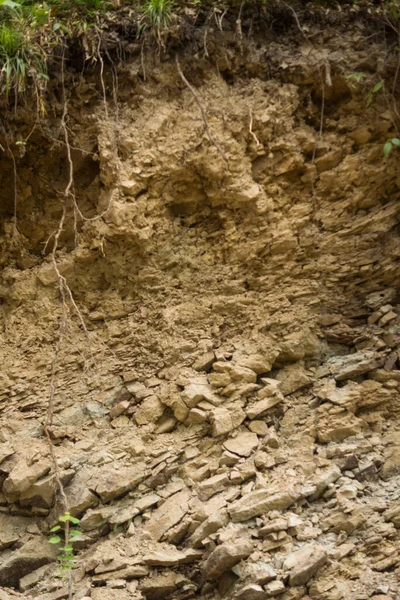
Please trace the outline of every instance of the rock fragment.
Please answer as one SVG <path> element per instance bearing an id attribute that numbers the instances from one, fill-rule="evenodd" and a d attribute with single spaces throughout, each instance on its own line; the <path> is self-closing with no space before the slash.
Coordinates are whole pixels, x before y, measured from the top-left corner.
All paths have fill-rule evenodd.
<path id="1" fill-rule="evenodd" d="M 327 561 L 327 552 L 322 546 L 315 544 L 310 544 L 289 555 L 284 562 L 283 567 L 285 570 L 289 570 L 289 584 L 293 587 L 304 585 L 310 580 Z"/>
<path id="2" fill-rule="evenodd" d="M 230 569 L 242 560 L 248 557 L 253 552 L 253 546 L 249 541 L 238 540 L 234 542 L 227 542 L 216 547 L 214 551 L 210 555 L 206 561 L 203 568 L 202 573 L 205 580 L 218 580 L 222 573 Z"/>

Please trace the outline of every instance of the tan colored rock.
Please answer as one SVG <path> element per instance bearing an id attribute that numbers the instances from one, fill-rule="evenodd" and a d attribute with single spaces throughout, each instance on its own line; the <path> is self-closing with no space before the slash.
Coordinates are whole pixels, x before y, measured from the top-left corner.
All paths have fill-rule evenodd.
<path id="1" fill-rule="evenodd" d="M 291 554 L 285 559 L 283 566 L 284 569 L 289 571 L 289 583 L 292 587 L 304 585 L 310 580 L 327 561 L 327 552 L 322 546 L 315 544 L 310 544 Z"/>
<path id="2" fill-rule="evenodd" d="M 228 510 L 231 517 L 232 521 L 237 522 L 245 521 L 257 516 L 264 514 L 269 511 L 274 510 L 283 510 L 289 507 L 298 499 L 298 495 L 293 492 L 279 492 L 272 494 L 266 490 L 260 490 L 248 494 L 244 496 L 239 500 L 231 504 Z"/>
<path id="3" fill-rule="evenodd" d="M 203 553 L 202 551 L 191 549 L 189 549 L 182 551 L 177 550 L 173 545 L 168 549 L 164 548 L 159 550 L 154 551 L 144 555 L 143 560 L 144 563 L 150 566 L 162 566 L 167 567 L 178 566 L 191 563 L 201 558 Z"/>
<path id="4" fill-rule="evenodd" d="M 260 584 L 251 583 L 246 585 L 245 585 L 238 590 L 235 594 L 235 599 L 242 600 L 265 600 L 267 597 L 266 593 Z"/>
<path id="5" fill-rule="evenodd" d="M 201 482 L 198 487 L 198 491 L 200 500 L 207 500 L 217 493 L 223 490 L 230 482 L 228 473 L 222 473 L 214 476 Z"/>
<path id="6" fill-rule="evenodd" d="M 7 442 L 0 444 L 0 464 L 6 459 L 12 456 L 15 452 L 11 444 Z"/>
<path id="7" fill-rule="evenodd" d="M 400 447 L 394 447 L 390 452 L 389 456 L 385 461 L 381 469 L 381 475 L 382 479 L 387 480 L 399 474 L 400 472 Z"/>
<path id="8" fill-rule="evenodd" d="M 6 495 L 12 496 L 20 494 L 28 490 L 35 481 L 47 474 L 50 470 L 50 464 L 48 460 L 43 460 L 32 465 L 28 465 L 25 461 L 21 460 L 8 476 L 3 485 L 3 490 Z"/>
<path id="9" fill-rule="evenodd" d="M 281 350 L 277 358 L 278 361 L 281 362 L 301 360 L 307 357 L 317 356 L 319 354 L 321 346 L 319 341 L 316 335 L 308 329 L 305 329 L 301 331 L 294 332 L 286 336 L 281 346 Z"/>
<path id="10" fill-rule="evenodd" d="M 216 360 L 214 352 L 210 351 L 201 356 L 196 359 L 192 366 L 196 371 L 204 371 L 208 372 L 211 368 L 213 364 Z"/>
<path id="11" fill-rule="evenodd" d="M 110 411 L 110 419 L 114 419 L 118 417 L 128 410 L 130 406 L 130 402 L 127 400 L 123 400 L 112 407 Z"/>
<path id="12" fill-rule="evenodd" d="M 144 463 L 139 463 L 131 467 L 122 467 L 118 470 L 114 469 L 110 469 L 110 465 L 104 465 L 97 470 L 88 481 L 88 486 L 96 492 L 100 496 L 103 501 L 108 501 L 118 497 L 132 490 L 144 480 L 147 474 Z"/>
<path id="13" fill-rule="evenodd" d="M 283 582 L 279 580 L 274 580 L 264 586 L 266 587 L 264 587 L 267 598 L 272 597 L 278 596 L 284 592 L 285 590 L 285 586 Z"/>
<path id="14" fill-rule="evenodd" d="M 210 373 L 208 376 L 208 380 L 210 384 L 216 387 L 224 387 L 228 386 L 231 382 L 231 378 L 229 374 L 230 373 L 224 372 L 226 373 Z"/>
<path id="15" fill-rule="evenodd" d="M 19 580 L 19 589 L 24 592 L 31 588 L 41 581 L 44 577 L 49 568 L 47 564 L 37 569 L 26 575 Z M 0 599 L 1 600 L 1 596 Z"/>
<path id="16" fill-rule="evenodd" d="M 261 437 L 268 435 L 268 426 L 264 421 L 260 420 L 254 420 L 248 424 L 248 426 L 249 430 Z"/>
<path id="17" fill-rule="evenodd" d="M 162 415 L 164 411 L 164 406 L 156 395 L 152 395 L 144 399 L 141 403 L 139 407 L 136 411 L 134 415 L 136 421 L 138 425 L 145 425 L 151 423 L 155 423 Z"/>
<path id="18" fill-rule="evenodd" d="M 28 541 L 19 548 L 14 550 L 5 550 L 2 554 L 0 568 L 0 586 L 11 587 L 17 587 L 21 578 L 42 566 L 50 563 L 56 560 L 58 550 L 42 537 L 37 536 Z"/>
<path id="19" fill-rule="evenodd" d="M 249 542 L 240 539 L 234 542 L 227 542 L 216 547 L 207 559 L 202 569 L 202 573 L 205 580 L 218 580 L 222 573 L 230 569 L 239 562 L 249 556 L 253 550 L 253 545 Z"/>
<path id="20" fill-rule="evenodd" d="M 10 547 L 20 539 L 31 523 L 31 519 L 24 517 L 20 517 L 3 514 L 0 514 L 0 551 Z"/>
<path id="21" fill-rule="evenodd" d="M 239 353 L 234 353 L 233 360 L 241 366 L 252 370 L 258 375 L 262 374 L 267 373 L 271 370 L 273 364 L 278 353 L 277 351 L 271 351 L 268 355 L 258 354 L 258 353 L 247 355 L 242 355 Z"/>
<path id="22" fill-rule="evenodd" d="M 258 438 L 255 433 L 247 432 L 243 432 L 234 437 L 230 438 L 223 443 L 224 448 L 228 451 L 232 453 L 236 454 L 242 457 L 246 457 L 250 456 L 253 451 L 257 448 L 258 444 Z"/>
<path id="23" fill-rule="evenodd" d="M 246 416 L 242 408 L 241 403 L 236 403 L 225 407 L 214 408 L 210 416 L 210 421 L 212 425 L 212 435 L 215 437 L 226 434 L 235 429 L 244 421 Z"/>
<path id="24" fill-rule="evenodd" d="M 311 379 L 307 374 L 303 366 L 297 363 L 292 365 L 288 365 L 279 371 L 276 376 L 277 380 L 281 382 L 280 390 L 284 396 L 292 393 L 302 388 L 311 384 Z"/>
<path id="25" fill-rule="evenodd" d="M 246 414 L 249 419 L 254 419 L 260 416 L 272 408 L 280 404 L 283 400 L 283 396 L 277 396 L 273 396 L 254 402 L 248 404 L 245 410 Z"/>
<path id="26" fill-rule="evenodd" d="M 170 572 L 155 576 L 143 581 L 141 585 L 140 590 L 147 600 L 161 600 L 167 597 L 175 591 L 178 587 L 182 585 L 185 580 L 184 576 L 178 573 Z"/>
<path id="27" fill-rule="evenodd" d="M 317 409 L 317 413 L 318 417 L 316 430 L 317 430 L 318 441 L 323 443 L 334 442 L 339 442 L 344 440 L 349 437 L 356 435 L 365 427 L 365 422 L 347 410 L 339 407 L 332 407 L 326 403 Z"/>
<path id="28" fill-rule="evenodd" d="M 229 521 L 228 512 L 224 509 L 216 512 L 211 515 L 197 527 L 188 540 L 188 544 L 196 548 L 197 547 L 201 546 L 202 541 L 217 531 L 222 527 L 226 525 Z"/>
<path id="29" fill-rule="evenodd" d="M 189 509 L 189 500 L 191 496 L 190 492 L 185 489 L 169 498 L 153 512 L 147 524 L 146 529 L 150 533 L 154 540 L 158 541 L 162 539 L 165 534 L 175 525 L 180 522 Z"/>

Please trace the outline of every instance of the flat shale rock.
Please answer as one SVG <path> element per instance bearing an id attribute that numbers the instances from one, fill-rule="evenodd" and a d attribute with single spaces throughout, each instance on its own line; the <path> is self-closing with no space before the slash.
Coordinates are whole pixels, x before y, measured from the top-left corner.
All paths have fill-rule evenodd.
<path id="1" fill-rule="evenodd" d="M 284 562 L 283 567 L 285 570 L 289 570 L 289 582 L 290 586 L 294 587 L 303 585 L 307 583 L 327 561 L 327 552 L 322 546 L 310 544 L 289 555 Z"/>
<path id="2" fill-rule="evenodd" d="M 23 544 L 20 548 L 13 550 L 5 550 L 0 556 L 0 585 L 4 586 L 13 587 L 17 587 L 20 578 L 43 565 L 50 563 L 56 560 L 58 550 L 48 542 L 46 538 L 36 537 Z"/>
<path id="3" fill-rule="evenodd" d="M 209 556 L 204 565 L 202 571 L 203 578 L 206 580 L 217 580 L 225 571 L 229 570 L 242 560 L 248 557 L 253 552 L 253 546 L 250 542 L 238 540 L 234 542 L 228 542 L 216 547 Z"/>
<path id="4" fill-rule="evenodd" d="M 229 451 L 242 457 L 249 457 L 252 452 L 257 448 L 258 444 L 258 438 L 256 434 L 248 432 L 239 433 L 235 438 L 231 438 L 223 443 L 224 448 Z"/>
<path id="5" fill-rule="evenodd" d="M 239 500 L 231 504 L 229 508 L 229 513 L 233 522 L 239 522 L 248 520 L 254 517 L 259 516 L 273 510 L 283 510 L 290 507 L 299 497 L 293 492 L 277 492 L 273 494 L 264 490 L 260 490 L 247 494 Z"/>

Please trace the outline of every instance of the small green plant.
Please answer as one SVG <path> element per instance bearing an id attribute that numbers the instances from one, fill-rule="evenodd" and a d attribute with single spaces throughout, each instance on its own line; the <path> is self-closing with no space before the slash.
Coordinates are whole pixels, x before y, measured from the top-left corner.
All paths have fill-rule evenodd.
<path id="1" fill-rule="evenodd" d="M 353 88 L 353 89 L 356 88 L 357 84 L 359 84 L 363 82 L 367 75 L 363 72 L 355 72 L 345 76 L 349 83 L 349 86 Z"/>
<path id="2" fill-rule="evenodd" d="M 71 572 L 75 563 L 74 556 L 74 543 L 82 539 L 82 535 L 79 529 L 75 529 L 71 528 L 71 525 L 79 525 L 80 521 L 78 518 L 74 517 L 67 511 L 59 518 L 60 525 L 57 525 L 50 530 L 50 534 L 56 534 L 49 538 L 49 542 L 56 545 L 61 544 L 59 547 L 60 552 L 58 556 L 60 577 L 66 579 L 66 578 L 71 579 Z"/>
<path id="3" fill-rule="evenodd" d="M 370 89 L 366 96 L 366 103 L 367 107 L 369 107 L 377 93 L 383 88 L 384 82 L 383 80 L 380 80 Z"/>
<path id="4" fill-rule="evenodd" d="M 28 38 L 17 28 L 11 25 L 5 24 L 0 25 L 0 91 L 3 86 L 7 98 L 12 90 L 17 94 L 25 91 L 28 77 L 35 81 L 36 89 L 42 87 L 39 85 L 41 80 L 47 81 L 46 66 L 46 58 L 44 52 L 36 43 L 30 42 Z"/>
<path id="5" fill-rule="evenodd" d="M 400 147 L 400 139 L 398 138 L 390 138 L 385 144 L 383 148 L 383 152 L 385 157 L 388 157 L 394 147 Z"/>
<path id="6" fill-rule="evenodd" d="M 142 10 L 145 20 L 150 28 L 154 29 L 158 33 L 167 28 L 171 23 L 173 11 L 173 0 L 148 0 Z"/>

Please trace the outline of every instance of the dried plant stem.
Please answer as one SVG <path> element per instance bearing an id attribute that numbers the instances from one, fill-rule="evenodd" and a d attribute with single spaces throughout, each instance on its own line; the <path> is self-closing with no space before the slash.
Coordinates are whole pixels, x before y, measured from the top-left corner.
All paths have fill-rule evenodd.
<path id="1" fill-rule="evenodd" d="M 205 111 L 203 106 L 195 90 L 186 78 L 183 73 L 179 62 L 178 55 L 176 55 L 176 64 L 178 72 L 184 84 L 188 87 L 200 109 L 204 124 L 207 135 L 211 143 L 215 146 L 219 153 L 226 162 L 228 162 L 228 159 L 225 153 L 220 146 L 216 141 L 212 135 L 210 131 Z"/>

